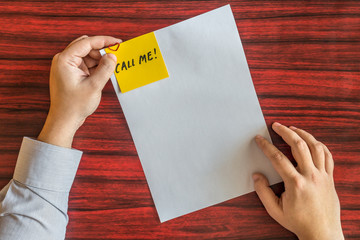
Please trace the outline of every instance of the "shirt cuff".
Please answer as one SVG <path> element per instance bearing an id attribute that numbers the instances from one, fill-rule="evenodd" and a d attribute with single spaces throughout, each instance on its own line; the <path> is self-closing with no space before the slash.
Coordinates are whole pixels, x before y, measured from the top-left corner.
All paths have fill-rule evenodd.
<path id="1" fill-rule="evenodd" d="M 13 178 L 17 181 L 26 185 L 47 190 L 63 192 L 69 192 L 75 177 L 82 154 L 82 151 L 74 149 L 66 148 L 53 145 L 26 137 L 24 137 L 22 143 L 16 165 Z"/>

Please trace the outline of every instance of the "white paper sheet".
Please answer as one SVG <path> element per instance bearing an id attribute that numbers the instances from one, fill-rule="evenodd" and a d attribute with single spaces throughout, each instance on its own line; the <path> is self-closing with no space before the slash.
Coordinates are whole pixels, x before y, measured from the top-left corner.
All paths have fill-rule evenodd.
<path id="1" fill-rule="evenodd" d="M 226 6 L 154 32 L 164 58 L 170 77 L 125 93 L 120 93 L 116 80 L 112 76 L 112 82 L 126 118 L 154 200 L 159 217 L 161 222 L 213 205 L 250 192 L 254 190 L 251 175 L 256 171 L 264 173 L 269 179 L 271 184 L 281 182 L 280 178 L 264 155 L 257 147 L 253 139 L 256 134 L 260 134 L 270 140 L 269 135 L 254 88 L 234 18 L 230 6 Z"/>

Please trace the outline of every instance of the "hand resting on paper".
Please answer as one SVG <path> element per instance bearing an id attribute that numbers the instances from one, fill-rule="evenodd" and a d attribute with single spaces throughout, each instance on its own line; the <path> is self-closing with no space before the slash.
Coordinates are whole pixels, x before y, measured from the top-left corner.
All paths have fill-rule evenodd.
<path id="1" fill-rule="evenodd" d="M 305 131 L 294 127 L 289 128 L 278 123 L 274 123 L 272 127 L 277 134 L 279 134 L 290 147 L 298 166 L 295 168 L 288 158 L 273 145 L 264 138 L 258 135 L 255 139 L 258 145 L 270 160 L 275 169 L 280 175 L 284 181 L 285 189 L 280 198 L 277 197 L 269 186 L 267 178 L 262 173 L 255 173 L 253 176 L 255 189 L 260 199 L 271 217 L 284 227 L 297 235 L 299 239 L 309 240 L 316 239 L 337 240 L 344 239 L 340 218 L 340 203 L 334 186 L 333 175 L 334 164 L 332 156 L 327 147 Z"/>
<path id="2" fill-rule="evenodd" d="M 67 46 L 64 51 L 55 55 L 53 59 L 50 74 L 50 95 L 51 101 L 49 113 L 44 126 L 37 140 L 64 147 L 71 147 L 74 135 L 78 128 L 82 125 L 86 118 L 96 110 L 100 102 L 102 90 L 115 69 L 116 63 L 116 56 L 112 54 L 107 54 L 102 57 L 98 50 L 107 46 L 122 42 L 122 40 L 107 36 L 95 36 L 93 37 L 83 36 L 76 39 Z"/>

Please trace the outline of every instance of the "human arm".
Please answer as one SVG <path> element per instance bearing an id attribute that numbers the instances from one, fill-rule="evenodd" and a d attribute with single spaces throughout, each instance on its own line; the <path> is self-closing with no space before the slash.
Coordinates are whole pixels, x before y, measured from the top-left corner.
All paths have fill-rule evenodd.
<path id="1" fill-rule="evenodd" d="M 340 203 L 335 189 L 333 177 L 334 162 L 331 153 L 325 145 L 318 141 L 310 134 L 303 130 L 293 127 L 289 128 L 278 123 L 273 123 L 273 130 L 282 137 L 286 143 L 290 145 L 293 156 L 297 163 L 296 169 L 286 156 L 273 145 L 264 138 L 260 136 L 255 137 L 258 145 L 270 160 L 275 169 L 284 181 L 285 189 L 280 198 L 276 196 L 269 186 L 269 182 L 263 174 L 257 173 L 253 175 L 255 190 L 270 216 L 276 220 L 282 226 L 296 234 L 300 240 L 333 240 L 339 240 L 344 239 L 340 218 Z"/>
<path id="2" fill-rule="evenodd" d="M 0 192 L 0 239 L 25 239 L 29 240 L 54 239 L 64 239 L 68 217 L 67 212 L 68 196 L 81 158 L 82 152 L 71 148 L 74 135 L 85 119 L 95 111 L 99 104 L 102 90 L 115 68 L 116 60 L 114 55 L 101 56 L 97 49 L 120 42 L 121 40 L 110 37 L 90 37 L 84 36 L 75 40 L 62 52 L 56 55 L 53 59 L 50 74 L 50 95 L 51 101 L 49 113 L 44 126 L 37 140 L 28 138 L 24 138 L 19 154 L 13 178 Z"/>

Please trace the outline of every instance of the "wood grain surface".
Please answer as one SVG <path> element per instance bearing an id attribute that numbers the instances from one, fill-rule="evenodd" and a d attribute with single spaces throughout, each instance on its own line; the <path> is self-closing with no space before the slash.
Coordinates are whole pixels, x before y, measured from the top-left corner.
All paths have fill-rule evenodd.
<path id="1" fill-rule="evenodd" d="M 230 3 L 235 16 L 253 80 L 267 124 L 277 121 L 302 128 L 310 132 L 329 147 L 335 159 L 335 181 L 341 204 L 342 225 L 346 239 L 360 239 L 360 31 L 360 1 L 196 1 L 192 0 L 148 1 L 102 1 L 98 0 L 78 1 L 0 1 L 0 188 L 6 185 L 12 176 L 18 152 L 23 136 L 37 137 L 45 120 L 49 106 L 48 76 L 52 57 L 74 39 L 82 35 L 111 35 L 126 40 L 162 28 L 221 6 Z M 110 83 L 105 88 L 100 106 L 78 131 L 72 147 L 85 151 L 69 199 L 69 221 L 66 239 L 279 239 L 296 239 L 296 236 L 284 229 L 269 217 L 255 193 L 251 193 L 173 220 L 160 224 L 142 168 L 121 108 Z M 283 141 L 270 129 L 274 144 L 290 157 L 290 150 Z M 280 184 L 273 188 L 279 193 L 284 189 Z"/>

